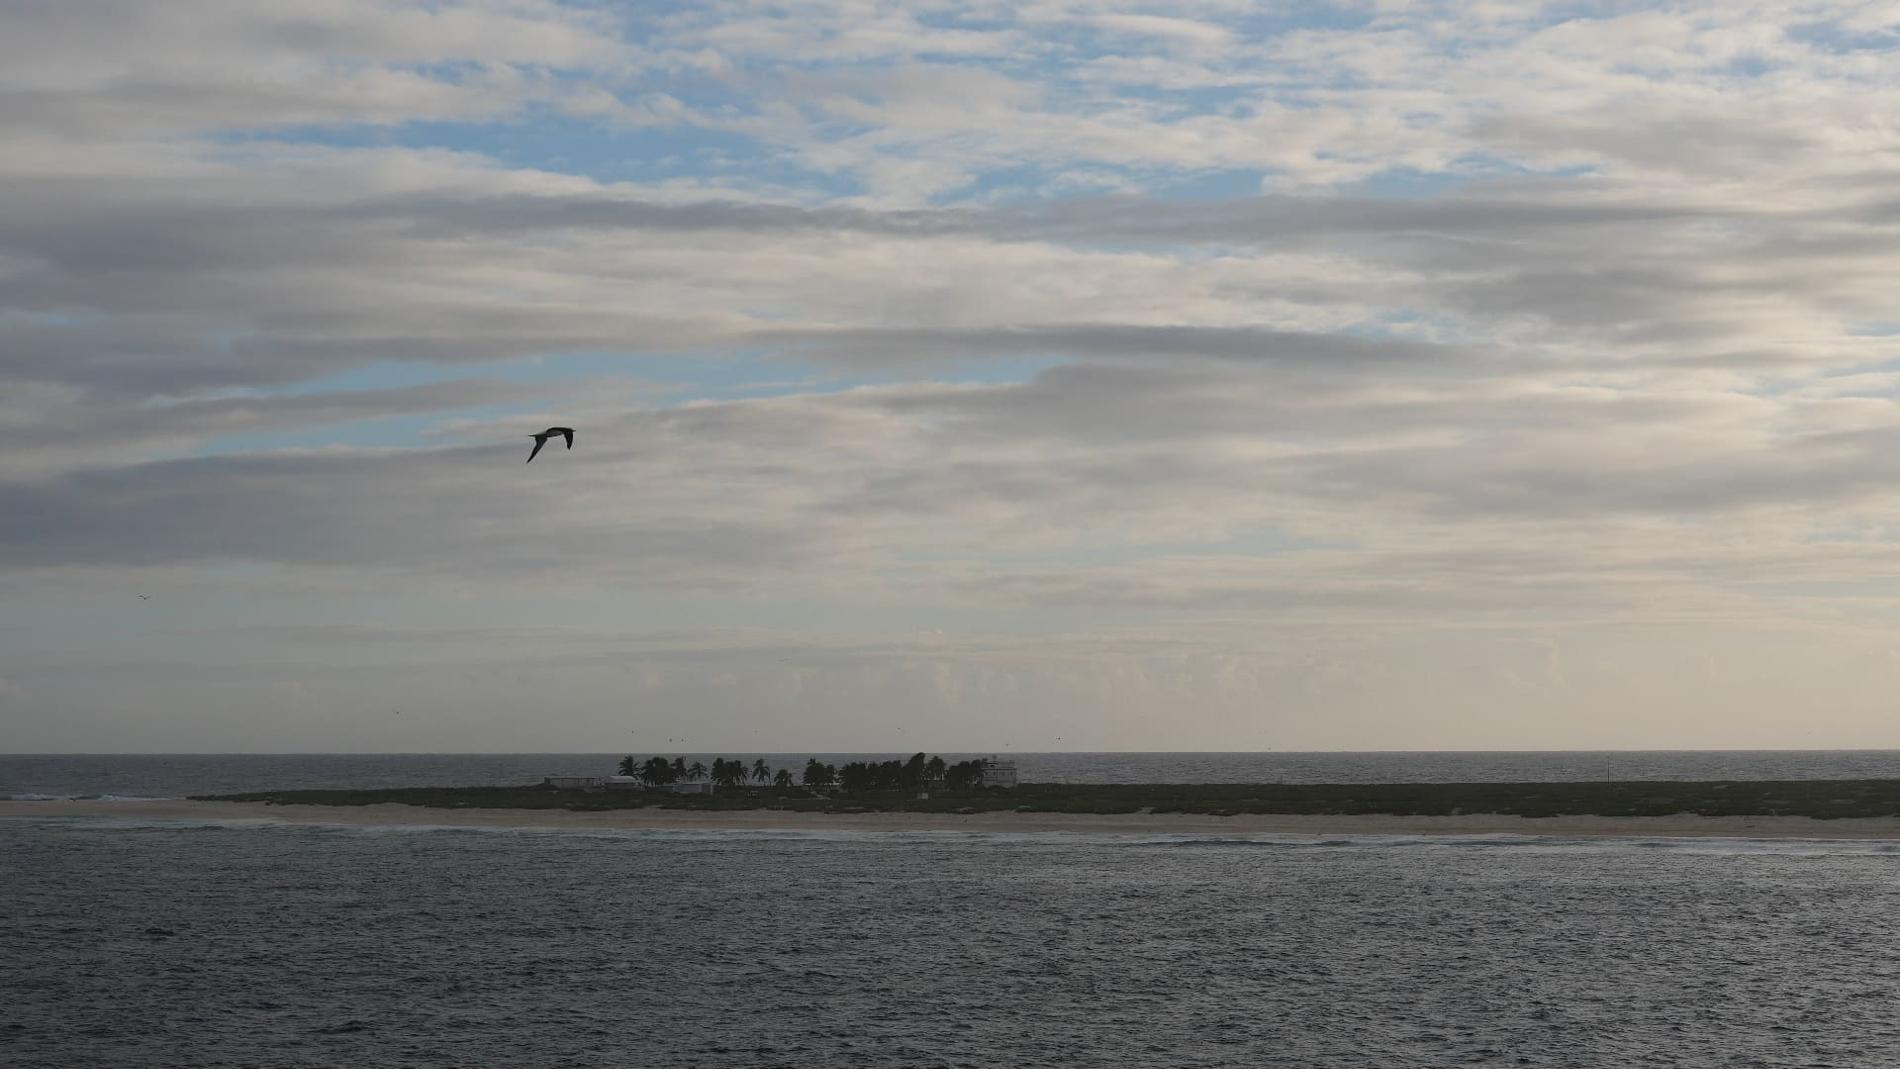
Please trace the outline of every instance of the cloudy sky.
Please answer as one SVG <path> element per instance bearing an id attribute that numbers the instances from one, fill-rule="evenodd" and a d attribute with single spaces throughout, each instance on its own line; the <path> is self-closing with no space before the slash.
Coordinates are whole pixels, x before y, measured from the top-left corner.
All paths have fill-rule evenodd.
<path id="1" fill-rule="evenodd" d="M 1900 746 L 1900 4 L 1872 3 L 957 2 L 656 4 L 351 0 L 0 1 L 0 750 L 656 750 L 995 750 Z M 532 430 L 572 424 L 577 444 L 523 464 Z"/>

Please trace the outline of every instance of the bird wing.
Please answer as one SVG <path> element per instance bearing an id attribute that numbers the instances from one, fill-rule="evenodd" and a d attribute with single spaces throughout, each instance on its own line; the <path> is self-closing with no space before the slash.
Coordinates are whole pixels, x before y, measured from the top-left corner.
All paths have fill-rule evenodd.
<path id="1" fill-rule="evenodd" d="M 567 448 L 571 450 L 573 446 L 574 436 L 574 430 L 570 428 L 564 428 L 562 432 L 565 439 Z"/>
<path id="2" fill-rule="evenodd" d="M 534 436 L 536 440 L 527 462 L 532 462 L 535 456 L 539 453 L 546 442 L 545 436 Z"/>

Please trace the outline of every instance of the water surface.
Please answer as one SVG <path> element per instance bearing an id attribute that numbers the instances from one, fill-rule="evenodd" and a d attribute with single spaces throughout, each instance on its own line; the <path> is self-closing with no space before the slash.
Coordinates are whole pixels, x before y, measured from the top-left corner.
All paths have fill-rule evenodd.
<path id="1" fill-rule="evenodd" d="M 1900 856 L 1887 844 L 1377 838 L 1316 840 L 922 833 L 509 832 L 0 819 L 8 907 L 0 918 L 0 1064 L 37 1067 L 477 1065 L 936 1066 L 1739 1066 L 1900 1066 Z"/>

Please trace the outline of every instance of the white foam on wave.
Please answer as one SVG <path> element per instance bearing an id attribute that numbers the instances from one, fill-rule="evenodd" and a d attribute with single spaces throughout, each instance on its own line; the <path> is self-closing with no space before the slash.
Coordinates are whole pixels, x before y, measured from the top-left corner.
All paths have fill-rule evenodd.
<path id="1" fill-rule="evenodd" d="M 448 835 L 573 838 L 650 843 L 888 843 L 1036 845 L 1092 844 L 1122 848 L 1257 849 L 1342 851 L 1437 850 L 1502 850 L 1540 852 L 1616 852 L 1646 850 L 1691 854 L 1900 856 L 1900 841 L 1879 839 L 1536 835 L 1508 833 L 1408 834 L 1213 833 L 1129 831 L 812 828 L 662 828 L 413 822 L 363 823 L 351 820 L 287 819 L 275 814 L 257 817 L 155 817 L 98 814 L 38 818 L 63 824 L 120 829 L 319 829 L 329 833 L 372 836 Z M 45 795 L 15 796 L 14 800 L 59 800 Z M 94 795 L 103 800 L 145 801 L 156 800 Z"/>
<path id="2" fill-rule="evenodd" d="M 7 794 L 6 801 L 94 801 L 117 802 L 150 802 L 173 801 L 177 799 L 165 796 L 149 796 L 106 794 L 52 794 L 32 792 Z"/>
<path id="3" fill-rule="evenodd" d="M 572 838 L 653 843 L 911 843 L 924 844 L 975 843 L 1024 844 L 1126 843 L 1131 837 L 1128 833 L 1102 832 L 939 829 L 872 829 L 841 827 L 797 828 L 663 828 L 410 822 L 386 823 L 328 822 L 302 819 L 271 821 L 281 827 L 321 828 L 326 831 L 369 836 L 400 835 L 475 835 L 521 837 Z"/>
<path id="4" fill-rule="evenodd" d="M 1701 854 L 1900 855 L 1900 841 L 1880 839 L 1774 837 L 1768 838 L 1704 836 L 1608 836 L 1500 834 L 1390 835 L 1296 835 L 1265 833 L 1257 835 L 1205 835 L 1183 834 L 1144 838 L 1138 845 L 1193 847 L 1343 849 L 1381 850 L 1419 848 L 1458 850 L 1485 850 L 1500 849 L 1542 852 L 1588 852 L 1650 850 Z"/>
<path id="5" fill-rule="evenodd" d="M 249 829 L 288 827 L 281 822 L 265 818 L 170 818 L 121 815 L 79 814 L 74 815 L 12 814 L 0 810 L 0 817 L 10 824 L 30 826 L 47 825 L 69 829 L 138 830 Z"/>
<path id="6" fill-rule="evenodd" d="M 165 796 L 148 796 L 104 794 L 96 795 L 74 796 L 73 800 L 92 800 L 112 802 L 155 802 L 176 800 Z"/>
<path id="7" fill-rule="evenodd" d="M 845 828 L 786 829 L 782 828 L 658 828 L 534 825 L 433 824 L 419 823 L 381 824 L 332 823 L 319 826 L 361 834 L 458 834 L 524 837 L 578 838 L 656 842 L 700 842 L 709 843 L 747 841 L 797 842 L 888 841 L 931 841 L 1035 837 L 1036 833 L 1006 833 L 996 834 L 934 829 L 876 830 Z M 299 821 L 307 827 L 316 822 Z M 1063 833 L 1052 833 L 1058 838 L 1065 837 Z"/>
<path id="8" fill-rule="evenodd" d="M 703 843 L 739 842 L 984 843 L 1035 845 L 1091 844 L 1126 847 L 1272 848 L 1314 850 L 1383 850 L 1427 848 L 1453 850 L 1514 850 L 1544 852 L 1596 852 L 1646 849 L 1705 854 L 1900 855 L 1900 842 L 1889 840 L 1632 836 L 1546 836 L 1502 833 L 1491 835 L 1322 835 L 1275 833 L 1209 835 L 1186 833 L 1157 835 L 1150 832 L 966 830 L 959 829 L 765 828 L 633 828 L 415 823 L 391 824 L 326 823 L 299 821 L 300 825 L 368 835 L 450 834 L 588 838 L 613 841 Z"/>

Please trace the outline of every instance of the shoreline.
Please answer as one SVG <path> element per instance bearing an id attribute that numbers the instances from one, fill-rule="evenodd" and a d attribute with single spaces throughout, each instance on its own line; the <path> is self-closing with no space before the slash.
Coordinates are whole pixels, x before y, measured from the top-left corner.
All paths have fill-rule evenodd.
<path id="1" fill-rule="evenodd" d="M 533 809 L 450 809 L 393 804 L 341 806 L 176 800 L 86 800 L 0 801 L 0 820 L 63 818 L 137 819 L 167 821 L 254 821 L 280 824 L 373 827 L 416 826 L 522 829 L 854 831 L 914 832 L 945 831 L 1004 833 L 1299 835 L 1516 835 L 1536 837 L 1900 840 L 1900 817 L 1820 819 L 1790 816 L 1702 816 L 1689 814 L 1649 817 L 1463 815 L 1453 816 L 1242 814 L 1231 816 L 1174 813 L 1094 814 L 994 811 L 967 814 L 908 812 L 827 813 L 780 810 L 703 810 L 646 808 L 600 811 Z"/>

